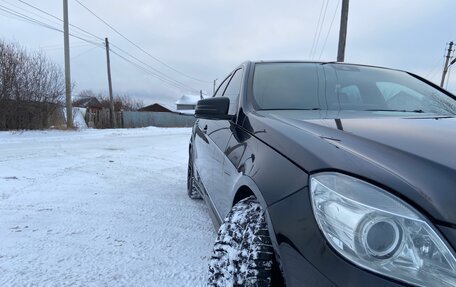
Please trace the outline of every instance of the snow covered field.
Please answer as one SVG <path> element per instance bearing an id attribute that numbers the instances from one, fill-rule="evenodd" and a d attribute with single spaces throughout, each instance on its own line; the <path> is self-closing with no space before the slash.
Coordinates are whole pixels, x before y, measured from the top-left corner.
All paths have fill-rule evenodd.
<path id="1" fill-rule="evenodd" d="M 187 198 L 186 191 L 187 147 L 191 129 L 160 129 L 152 128 L 117 130 L 85 130 L 73 132 L 59 131 L 39 131 L 19 133 L 0 132 L 0 286 L 203 286 L 207 275 L 209 255 L 216 235 L 203 201 L 192 201 Z"/>

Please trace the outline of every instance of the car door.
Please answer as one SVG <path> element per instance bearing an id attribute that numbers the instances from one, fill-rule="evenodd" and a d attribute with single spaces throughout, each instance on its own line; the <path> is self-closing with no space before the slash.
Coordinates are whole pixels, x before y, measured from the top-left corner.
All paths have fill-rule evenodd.
<path id="1" fill-rule="evenodd" d="M 232 171 L 226 169 L 226 157 L 225 152 L 229 141 L 232 136 L 232 132 L 237 125 L 237 116 L 239 105 L 239 98 L 243 79 L 244 69 L 240 68 L 235 70 L 225 91 L 222 96 L 230 99 L 229 115 L 233 116 L 231 120 L 219 120 L 214 122 L 215 129 L 211 135 L 212 140 L 215 144 L 216 150 L 214 154 L 214 162 L 222 168 L 213 169 L 214 177 L 214 183 L 212 187 L 213 192 L 211 195 L 213 203 L 218 211 L 219 211 L 222 218 L 226 215 L 224 211 L 231 209 L 232 198 L 231 197 L 231 190 L 227 188 L 226 180 L 226 172 L 230 173 Z"/>
<path id="2" fill-rule="evenodd" d="M 218 166 L 217 165 L 214 160 L 214 154 L 216 151 L 215 144 L 213 140 L 214 131 L 217 129 L 216 121 L 207 119 L 197 119 L 195 126 L 195 136 L 193 149 L 195 169 L 199 178 L 199 182 L 202 183 L 202 191 L 204 196 L 208 197 L 207 191 L 211 191 L 212 187 L 213 175 L 214 169 L 222 169 L 222 165 Z M 213 97 L 222 96 L 231 77 L 231 74 L 223 81 Z"/>

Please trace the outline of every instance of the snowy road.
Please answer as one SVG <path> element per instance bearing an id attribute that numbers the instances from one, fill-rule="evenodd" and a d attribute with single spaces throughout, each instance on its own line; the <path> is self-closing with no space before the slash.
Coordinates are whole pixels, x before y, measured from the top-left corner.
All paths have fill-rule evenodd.
<path id="1" fill-rule="evenodd" d="M 215 236 L 215 232 L 203 201 L 190 201 L 186 195 L 186 171 L 187 151 L 190 129 L 169 129 L 146 128 L 126 130 L 86 130 L 74 132 L 56 131 L 43 131 L 19 133 L 0 132 L 0 286 L 203 286 L 206 276 L 208 259 Z"/>

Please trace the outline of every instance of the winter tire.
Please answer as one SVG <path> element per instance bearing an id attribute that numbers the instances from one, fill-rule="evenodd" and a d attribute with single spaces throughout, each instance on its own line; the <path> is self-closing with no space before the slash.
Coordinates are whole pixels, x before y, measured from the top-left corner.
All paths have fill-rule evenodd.
<path id="1" fill-rule="evenodd" d="M 187 185 L 187 190 L 188 196 L 192 199 L 196 200 L 197 199 L 202 199 L 202 198 L 197 188 L 194 175 L 194 170 L 193 159 L 191 150 L 190 149 L 188 165 Z"/>
<path id="2" fill-rule="evenodd" d="M 241 201 L 234 206 L 219 229 L 209 266 L 209 275 L 208 286 L 271 286 L 271 279 L 273 260 L 273 251 L 262 209 L 256 199 L 252 196 Z"/>

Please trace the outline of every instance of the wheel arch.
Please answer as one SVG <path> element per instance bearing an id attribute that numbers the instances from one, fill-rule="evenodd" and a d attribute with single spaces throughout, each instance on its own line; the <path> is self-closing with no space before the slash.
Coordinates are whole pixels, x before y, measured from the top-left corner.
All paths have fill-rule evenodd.
<path id="1" fill-rule="evenodd" d="M 233 207 L 236 203 L 245 198 L 252 195 L 257 199 L 263 209 L 266 210 L 268 205 L 267 204 L 255 182 L 249 177 L 244 175 L 245 176 L 241 176 L 235 185 L 233 189 L 235 191 L 233 195 L 233 198 L 231 207 Z"/>
<path id="2" fill-rule="evenodd" d="M 250 177 L 242 176 L 239 180 L 235 186 L 234 190 L 236 190 L 233 197 L 232 206 L 233 206 L 240 201 L 250 196 L 254 196 L 258 201 L 264 211 L 265 219 L 268 228 L 269 234 L 274 251 L 275 259 L 276 263 L 277 262 L 280 275 L 274 279 L 281 283 L 280 286 L 285 286 L 284 274 L 282 269 L 282 265 L 279 246 L 278 243 L 273 226 L 271 218 L 268 211 L 268 205 L 254 181 Z"/>
<path id="3" fill-rule="evenodd" d="M 232 205 L 233 206 L 239 202 L 240 201 L 250 196 L 256 196 L 253 192 L 248 186 L 244 185 L 240 187 L 235 194 Z"/>

